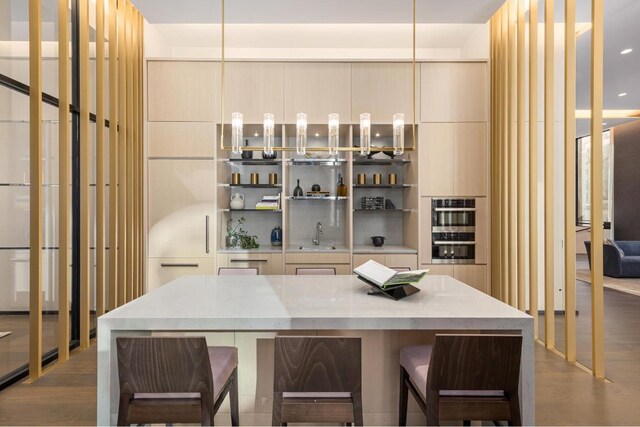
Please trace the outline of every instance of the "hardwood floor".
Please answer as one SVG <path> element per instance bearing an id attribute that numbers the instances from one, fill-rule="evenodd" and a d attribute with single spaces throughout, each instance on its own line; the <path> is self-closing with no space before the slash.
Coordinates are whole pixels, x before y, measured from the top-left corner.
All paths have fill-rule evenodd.
<path id="1" fill-rule="evenodd" d="M 640 406 L 637 402 L 640 395 L 640 297 L 605 288 L 606 372 L 612 383 L 606 383 L 594 378 L 540 345 L 536 345 L 536 423 L 540 425 L 637 425 L 640 421 Z M 96 419 L 96 351 L 95 342 L 89 350 L 75 352 L 71 360 L 53 367 L 41 378 L 30 384 L 25 383 L 17 384 L 0 393 L 0 425 L 93 425 Z M 588 301 L 589 285 L 578 281 L 578 294 L 581 328 L 590 321 L 584 305 Z M 590 329 L 586 329 L 578 335 L 580 349 L 584 349 L 584 338 Z M 563 326 L 559 323 L 556 331 L 561 332 Z M 227 417 L 222 417 L 221 423 L 228 423 Z M 582 358 L 589 352 L 581 350 Z"/>
<path id="2" fill-rule="evenodd" d="M 7 374 L 19 368 L 23 365 L 28 363 L 29 320 L 29 316 L 25 314 L 13 314 L 9 315 L 0 315 L 0 331 L 11 331 L 11 334 L 0 339 L 0 376 Z M 42 326 L 43 348 L 43 352 L 46 352 L 57 347 L 57 314 L 51 315 L 43 315 Z"/>

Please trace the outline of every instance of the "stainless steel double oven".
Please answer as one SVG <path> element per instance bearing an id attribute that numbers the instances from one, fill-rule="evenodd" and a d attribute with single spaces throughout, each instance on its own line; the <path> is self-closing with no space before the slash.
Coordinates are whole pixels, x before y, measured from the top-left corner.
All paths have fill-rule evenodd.
<path id="1" fill-rule="evenodd" d="M 473 264 L 475 260 L 475 234 L 476 206 L 474 198 L 445 198 L 433 198 L 432 203 L 432 262 L 450 264 Z"/>

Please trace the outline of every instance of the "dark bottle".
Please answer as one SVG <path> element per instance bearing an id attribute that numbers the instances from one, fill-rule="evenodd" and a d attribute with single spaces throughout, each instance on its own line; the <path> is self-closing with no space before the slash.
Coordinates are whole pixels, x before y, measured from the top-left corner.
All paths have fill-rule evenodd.
<path id="1" fill-rule="evenodd" d="M 347 195 L 347 187 L 344 183 L 342 174 L 340 174 L 339 177 L 339 181 L 336 192 L 337 196 L 342 197 L 346 197 Z"/>
<path id="2" fill-rule="evenodd" d="M 300 179 L 297 179 L 297 186 L 294 188 L 293 193 L 293 197 L 303 197 L 303 191 L 301 187 L 300 186 Z"/>
<path id="3" fill-rule="evenodd" d="M 246 160 L 249 159 L 253 159 L 253 151 L 243 150 L 241 154 L 241 158 Z M 245 141 L 245 147 L 249 148 L 249 143 L 248 139 L 246 140 Z"/>

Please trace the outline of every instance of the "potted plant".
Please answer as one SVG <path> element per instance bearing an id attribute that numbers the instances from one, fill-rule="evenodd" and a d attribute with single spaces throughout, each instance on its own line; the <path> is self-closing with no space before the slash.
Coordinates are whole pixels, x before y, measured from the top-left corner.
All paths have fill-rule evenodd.
<path id="1" fill-rule="evenodd" d="M 259 248 L 259 244 L 257 242 L 257 236 L 247 234 L 249 233 L 240 226 L 246 222 L 246 220 L 243 216 L 237 220 L 237 224 L 234 225 L 233 219 L 229 219 L 227 222 L 227 226 L 226 247 L 231 248 L 252 249 Z"/>

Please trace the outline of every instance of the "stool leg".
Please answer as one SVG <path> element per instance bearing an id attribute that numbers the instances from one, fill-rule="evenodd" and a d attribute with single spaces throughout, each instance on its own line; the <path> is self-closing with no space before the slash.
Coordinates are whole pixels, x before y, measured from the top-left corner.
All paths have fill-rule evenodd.
<path id="1" fill-rule="evenodd" d="M 239 404 L 238 387 L 238 383 L 237 368 L 235 368 L 231 376 L 232 380 L 231 386 L 229 392 L 230 402 L 231 422 L 232 426 L 239 426 Z"/>
<path id="2" fill-rule="evenodd" d="M 401 365 L 400 370 L 400 382 L 399 413 L 399 417 L 398 426 L 406 426 L 407 413 L 408 409 L 408 387 L 406 383 L 407 374 L 405 369 Z"/>
<path id="3" fill-rule="evenodd" d="M 273 397 L 272 420 L 272 426 L 282 426 L 282 407 L 283 393 L 279 392 L 274 392 Z"/>
<path id="4" fill-rule="evenodd" d="M 362 396 L 360 392 L 352 393 L 353 404 L 354 420 L 354 426 L 363 426 L 363 417 L 362 400 Z"/>

